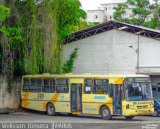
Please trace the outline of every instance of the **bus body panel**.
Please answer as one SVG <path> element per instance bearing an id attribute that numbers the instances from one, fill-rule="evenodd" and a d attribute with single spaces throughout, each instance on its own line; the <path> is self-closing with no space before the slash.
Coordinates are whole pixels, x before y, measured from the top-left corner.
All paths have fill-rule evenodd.
<path id="1" fill-rule="evenodd" d="M 122 101 L 122 107 L 123 113 L 122 115 L 127 116 L 131 116 L 146 115 L 152 115 L 154 111 L 154 102 L 153 100 L 143 101 L 128 101 L 124 100 L 126 101 Z M 129 106 L 128 107 L 128 108 L 125 107 Z"/>
<path id="2" fill-rule="evenodd" d="M 113 103 L 113 99 L 108 96 L 109 95 L 94 94 L 83 94 L 82 99 L 82 101 L 83 113 L 88 114 L 99 114 L 101 106 L 105 105 L 108 106 L 109 110 L 110 108 L 111 114 L 112 112 L 113 106 L 112 108 Z"/>

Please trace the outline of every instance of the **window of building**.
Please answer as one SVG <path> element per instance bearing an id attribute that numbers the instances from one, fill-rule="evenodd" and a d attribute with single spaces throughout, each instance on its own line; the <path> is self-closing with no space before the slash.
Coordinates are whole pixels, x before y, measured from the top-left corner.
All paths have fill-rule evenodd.
<path id="1" fill-rule="evenodd" d="M 160 92 L 160 87 L 158 87 L 158 92 Z"/>
<path id="2" fill-rule="evenodd" d="M 106 79 L 97 79 L 95 80 L 94 81 L 94 85 L 92 89 L 92 92 L 95 94 L 104 94 L 108 93 L 109 89 L 109 81 Z"/>
<path id="3" fill-rule="evenodd" d="M 23 90 L 24 92 L 28 92 L 29 90 L 30 84 L 30 80 L 31 79 L 27 78 L 23 80 Z"/>
<path id="4" fill-rule="evenodd" d="M 92 89 L 93 84 L 93 80 L 91 79 L 85 79 L 84 82 L 84 93 L 86 94 L 90 94 Z"/>
<path id="5" fill-rule="evenodd" d="M 109 19 L 112 19 L 112 16 L 109 16 Z"/>
<path id="6" fill-rule="evenodd" d="M 96 15 L 94 15 L 94 19 L 98 19 L 98 16 Z"/>
<path id="7" fill-rule="evenodd" d="M 156 88 L 152 88 L 152 91 L 156 91 Z"/>
<path id="8" fill-rule="evenodd" d="M 41 92 L 42 86 L 42 79 L 32 78 L 31 80 L 30 78 L 31 84 L 29 90 L 31 92 Z"/>
<path id="9" fill-rule="evenodd" d="M 56 86 L 57 93 L 68 93 L 69 91 L 69 86 L 68 79 L 57 79 L 56 82 L 57 88 Z"/>

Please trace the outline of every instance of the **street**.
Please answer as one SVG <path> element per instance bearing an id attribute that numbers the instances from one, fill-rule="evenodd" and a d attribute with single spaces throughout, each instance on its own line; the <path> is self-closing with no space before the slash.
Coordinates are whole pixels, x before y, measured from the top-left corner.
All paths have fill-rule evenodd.
<path id="1" fill-rule="evenodd" d="M 9 114 L 0 114 L 0 123 L 52 123 L 52 128 L 60 128 L 59 126 L 57 127 L 57 124 L 68 124 L 71 126 L 67 127 L 63 125 L 61 128 L 66 128 L 87 129 L 130 129 L 146 129 L 142 127 L 144 126 L 148 126 L 148 122 L 152 127 L 154 126 L 155 128 L 153 129 L 160 129 L 160 117 L 144 116 L 138 116 L 131 120 L 125 120 L 123 116 L 115 116 L 111 119 L 113 120 L 102 120 L 100 116 L 86 116 L 82 115 L 78 116 L 68 116 L 65 114 L 63 114 L 55 116 L 49 116 L 45 115 L 45 113 L 30 111 L 26 111 L 24 112 L 17 112 Z"/>

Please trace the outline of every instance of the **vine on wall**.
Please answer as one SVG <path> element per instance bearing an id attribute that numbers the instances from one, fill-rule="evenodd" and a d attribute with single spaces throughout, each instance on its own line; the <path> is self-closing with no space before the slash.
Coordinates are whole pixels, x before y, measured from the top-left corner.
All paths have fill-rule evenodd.
<path id="1" fill-rule="evenodd" d="M 68 60 L 64 63 L 63 70 L 64 73 L 68 73 L 72 72 L 74 67 L 73 67 L 76 57 L 77 59 L 78 54 L 78 50 L 76 47 L 73 52 L 70 56 L 69 60 Z"/>

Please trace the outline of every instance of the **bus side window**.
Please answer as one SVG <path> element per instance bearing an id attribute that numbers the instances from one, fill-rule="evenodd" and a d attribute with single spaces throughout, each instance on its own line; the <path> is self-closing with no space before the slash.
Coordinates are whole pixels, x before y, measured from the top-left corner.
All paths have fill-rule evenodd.
<path id="1" fill-rule="evenodd" d="M 44 79 L 43 82 L 43 90 L 41 91 L 48 93 L 50 92 L 50 79 Z"/>
<path id="2" fill-rule="evenodd" d="M 95 79 L 94 82 L 94 86 L 92 88 L 92 92 L 95 94 L 107 94 L 109 89 L 108 82 L 110 82 L 106 79 Z"/>
<path id="3" fill-rule="evenodd" d="M 57 93 L 68 93 L 69 91 L 69 83 L 68 79 L 63 79 L 65 78 L 61 79 L 57 79 L 56 82 L 56 89 Z"/>
<path id="4" fill-rule="evenodd" d="M 91 94 L 91 92 L 93 84 L 93 80 L 91 79 L 85 79 L 84 82 L 84 93 L 87 94 Z"/>
<path id="5" fill-rule="evenodd" d="M 30 79 L 29 78 L 25 78 L 24 80 L 23 78 L 23 92 L 28 92 L 29 91 L 30 83 Z"/>
<path id="6" fill-rule="evenodd" d="M 56 88 L 55 85 L 56 87 L 55 80 L 56 79 L 51 79 L 50 82 L 50 92 L 53 93 L 54 93 Z"/>
<path id="7" fill-rule="evenodd" d="M 38 78 L 31 78 L 30 81 L 31 79 L 31 83 L 29 91 L 32 92 L 41 92 L 42 87 L 41 89 L 42 85 L 42 80 Z"/>

